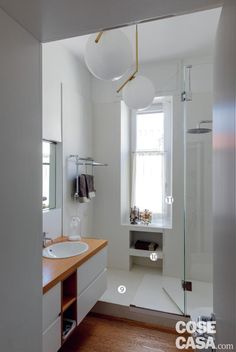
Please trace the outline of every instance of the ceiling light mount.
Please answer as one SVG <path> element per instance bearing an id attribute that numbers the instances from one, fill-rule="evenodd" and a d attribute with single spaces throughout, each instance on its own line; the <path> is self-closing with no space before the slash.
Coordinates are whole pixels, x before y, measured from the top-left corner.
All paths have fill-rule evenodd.
<path id="1" fill-rule="evenodd" d="M 105 31 L 100 31 L 97 36 L 95 40 L 95 43 L 98 44 L 99 40 L 100 40 L 104 32 Z"/>

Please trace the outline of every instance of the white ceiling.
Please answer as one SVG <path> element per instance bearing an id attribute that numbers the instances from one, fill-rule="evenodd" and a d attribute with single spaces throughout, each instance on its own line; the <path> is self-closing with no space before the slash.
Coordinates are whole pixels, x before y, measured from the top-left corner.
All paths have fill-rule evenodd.
<path id="1" fill-rule="evenodd" d="M 136 22 L 149 19 L 158 18 L 170 15 L 178 15 L 211 8 L 222 5 L 223 0 L 0 0 L 0 8 L 1 8 L 30 32 L 39 40 L 45 42 L 91 33 L 104 29 Z"/>
<path id="2" fill-rule="evenodd" d="M 195 56 L 211 55 L 214 48 L 214 40 L 216 35 L 217 27 L 221 11 L 221 8 L 215 9 L 189 14 L 151 22 L 145 23 L 139 25 L 139 50 L 140 62 L 158 61 L 172 59 L 177 59 Z M 61 43 L 73 52 L 84 63 L 84 49 L 89 35 L 85 36 L 77 37 L 61 41 Z M 135 26 L 123 27 L 122 31 L 126 34 L 133 46 L 133 52 L 135 52 Z"/>

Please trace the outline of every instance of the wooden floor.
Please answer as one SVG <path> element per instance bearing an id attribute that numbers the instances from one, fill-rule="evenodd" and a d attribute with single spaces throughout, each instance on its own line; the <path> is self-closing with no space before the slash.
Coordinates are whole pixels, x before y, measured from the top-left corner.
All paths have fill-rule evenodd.
<path id="1" fill-rule="evenodd" d="M 88 316 L 81 324 L 60 350 L 60 352 L 169 352 L 178 351 L 175 345 L 176 334 L 160 331 L 156 329 L 138 325 L 125 321 L 109 320 L 108 318 L 93 316 Z"/>

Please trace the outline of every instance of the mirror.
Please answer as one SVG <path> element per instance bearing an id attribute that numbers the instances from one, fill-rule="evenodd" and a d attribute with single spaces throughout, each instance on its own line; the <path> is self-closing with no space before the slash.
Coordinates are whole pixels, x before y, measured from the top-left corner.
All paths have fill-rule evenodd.
<path id="1" fill-rule="evenodd" d="M 43 190 L 42 197 L 42 206 L 43 210 L 48 209 L 52 209 L 56 208 L 56 143 L 50 141 L 46 141 L 44 140 L 42 144 L 42 192 Z"/>

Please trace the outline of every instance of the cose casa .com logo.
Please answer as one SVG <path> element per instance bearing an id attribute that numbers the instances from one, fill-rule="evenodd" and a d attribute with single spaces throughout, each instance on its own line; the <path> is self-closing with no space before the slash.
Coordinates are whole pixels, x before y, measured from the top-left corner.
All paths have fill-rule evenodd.
<path id="1" fill-rule="evenodd" d="M 206 321 L 208 322 L 202 321 L 197 322 L 191 321 L 187 322 L 181 321 L 176 322 L 176 329 L 177 333 L 181 334 L 186 336 L 180 336 L 176 338 L 176 347 L 181 350 L 190 348 L 193 349 L 206 349 L 210 348 L 215 349 L 214 335 L 216 334 L 216 321 Z M 194 335 L 192 336 L 187 336 L 187 334 Z"/>

